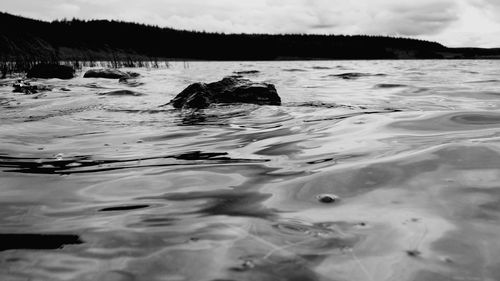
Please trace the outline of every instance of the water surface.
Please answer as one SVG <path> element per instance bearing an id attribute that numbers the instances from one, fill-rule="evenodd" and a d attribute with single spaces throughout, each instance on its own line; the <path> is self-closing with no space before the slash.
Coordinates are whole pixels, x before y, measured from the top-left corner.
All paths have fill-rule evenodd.
<path id="1" fill-rule="evenodd" d="M 79 77 L 71 80 L 32 80 L 33 84 L 51 85 L 54 90 L 30 96 L 12 92 L 12 80 L 0 81 L 0 280 L 385 280 L 500 280 L 500 153 L 500 65 L 495 61 L 301 61 L 297 62 L 206 62 L 172 63 L 168 69 L 132 69 L 142 76 L 128 83 Z M 214 82 L 234 73 L 256 81 L 274 83 L 283 101 L 283 106 L 217 105 L 202 111 L 178 110 L 163 105 L 192 82 Z M 335 200 L 321 200 L 328 195 Z"/>

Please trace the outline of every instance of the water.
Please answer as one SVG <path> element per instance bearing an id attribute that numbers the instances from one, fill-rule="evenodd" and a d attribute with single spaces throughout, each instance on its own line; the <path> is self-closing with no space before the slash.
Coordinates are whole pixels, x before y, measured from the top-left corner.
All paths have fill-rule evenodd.
<path id="1" fill-rule="evenodd" d="M 113 80 L 76 78 L 68 81 L 54 79 L 31 82 L 55 87 L 52 91 L 34 95 L 12 94 L 11 79 L 0 82 L 0 280 L 336 280 L 500 280 L 500 110 L 500 64 L 496 61 L 316 61 L 308 62 L 204 62 L 172 63 L 170 69 L 135 69 L 142 77 L 125 85 Z M 284 103 L 280 106 L 235 105 L 219 106 L 196 112 L 175 110 L 164 105 L 191 82 L 213 82 L 236 71 L 251 71 L 241 74 L 252 80 L 274 83 Z M 102 94 L 125 89 L 137 92 L 133 95 Z"/>

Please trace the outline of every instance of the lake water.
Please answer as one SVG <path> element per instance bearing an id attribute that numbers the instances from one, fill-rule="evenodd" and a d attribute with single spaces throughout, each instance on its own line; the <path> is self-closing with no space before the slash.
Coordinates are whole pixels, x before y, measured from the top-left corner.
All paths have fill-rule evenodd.
<path id="1" fill-rule="evenodd" d="M 53 91 L 32 95 L 12 93 L 12 80 L 0 80 L 0 280 L 146 280 L 369 280 L 471 280 L 500 280 L 500 61 L 296 61 L 292 62 L 209 62 L 171 63 L 168 69 L 131 69 L 142 76 L 126 85 L 115 80 L 82 78 L 39 80 L 31 83 L 54 86 Z M 216 106 L 200 111 L 178 110 L 163 105 L 191 83 L 216 81 L 236 71 L 260 71 L 243 74 L 248 79 L 276 84 L 283 106 L 232 105 Z M 122 88 L 144 94 L 135 96 L 101 95 Z M 321 200 L 325 194 L 334 200 Z"/>

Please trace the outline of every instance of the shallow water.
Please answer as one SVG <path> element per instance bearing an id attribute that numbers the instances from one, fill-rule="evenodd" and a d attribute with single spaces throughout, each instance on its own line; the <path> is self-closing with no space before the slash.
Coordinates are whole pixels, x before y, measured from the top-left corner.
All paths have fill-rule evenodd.
<path id="1" fill-rule="evenodd" d="M 31 95 L 12 93 L 11 80 L 0 80 L 0 280 L 368 280 L 500 280 L 500 101 L 500 61 L 312 61 L 308 62 L 205 62 L 173 63 L 165 69 L 132 69 L 142 76 L 126 85 L 115 80 L 85 78 L 38 80 L 31 83 L 54 86 L 52 91 Z M 192 82 L 211 82 L 236 73 L 250 79 L 274 83 L 283 101 L 283 106 L 232 105 L 216 106 L 200 111 L 177 110 L 163 105 Z M 330 201 L 320 196 L 332 196 Z"/>

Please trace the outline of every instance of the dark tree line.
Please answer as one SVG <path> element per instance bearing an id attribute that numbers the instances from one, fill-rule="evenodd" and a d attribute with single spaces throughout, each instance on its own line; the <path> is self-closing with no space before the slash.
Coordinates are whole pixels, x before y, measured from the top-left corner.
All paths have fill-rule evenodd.
<path id="1" fill-rule="evenodd" d="M 260 60 L 293 59 L 396 59 L 407 58 L 428 59 L 457 57 L 477 57 L 477 55 L 499 55 L 499 50 L 463 49 L 449 49 L 438 43 L 414 39 L 379 36 L 310 35 L 298 34 L 265 35 L 261 34 L 227 34 L 186 31 L 134 23 L 103 20 L 86 21 L 73 19 L 47 22 L 25 18 L 0 12 L 0 54 L 2 61 L 85 61 L 108 60 L 122 61 L 127 60 L 170 60 L 174 59 L 187 60 Z"/>

